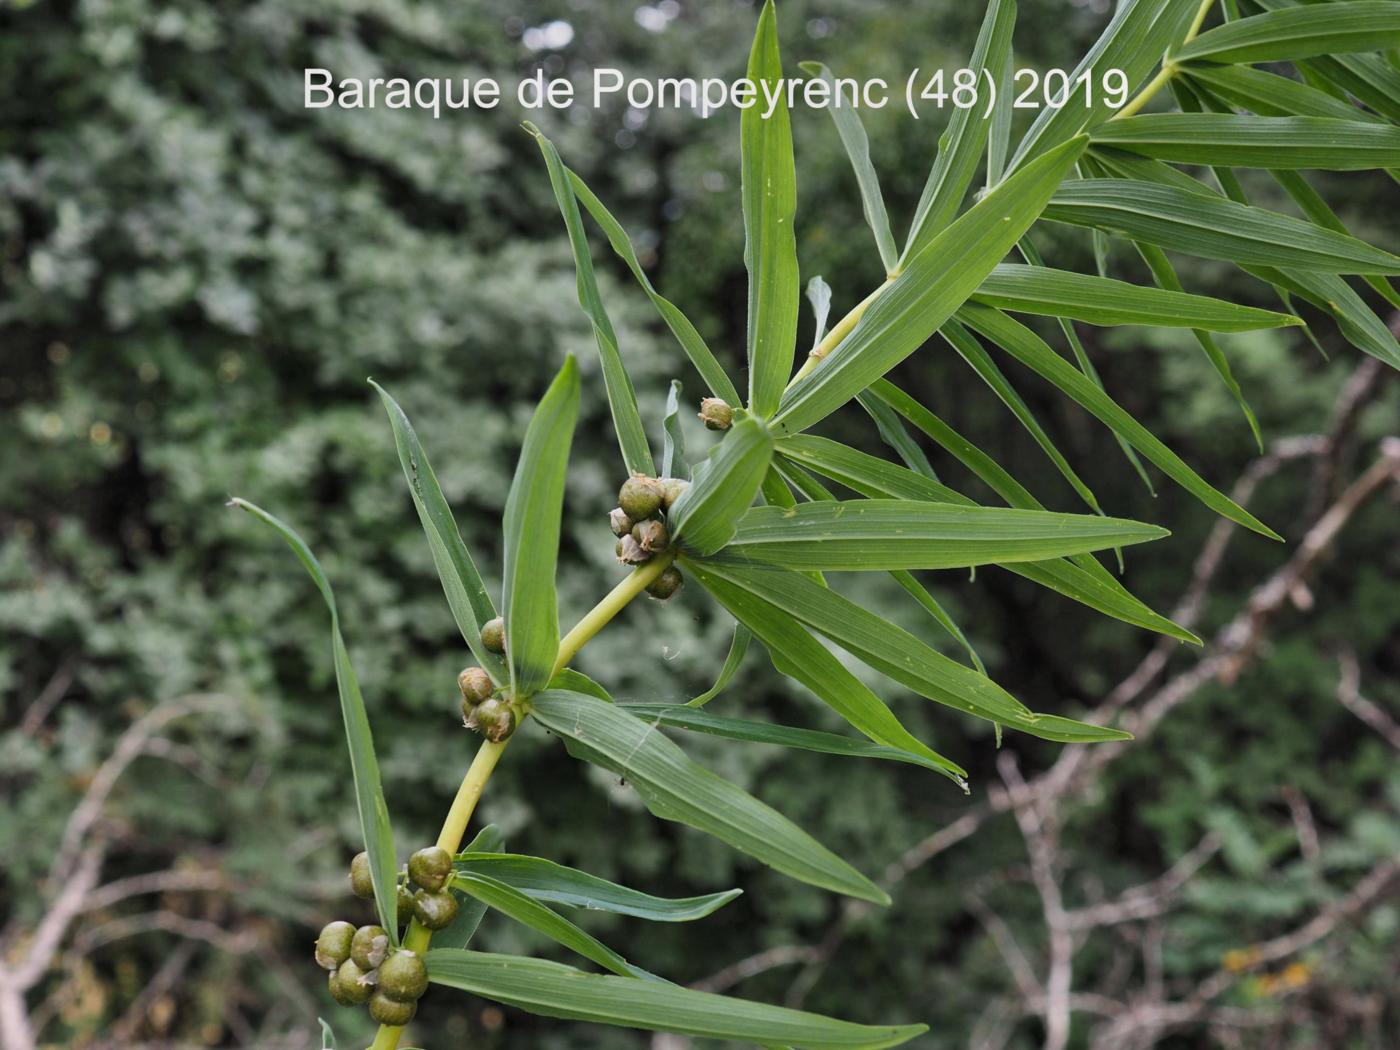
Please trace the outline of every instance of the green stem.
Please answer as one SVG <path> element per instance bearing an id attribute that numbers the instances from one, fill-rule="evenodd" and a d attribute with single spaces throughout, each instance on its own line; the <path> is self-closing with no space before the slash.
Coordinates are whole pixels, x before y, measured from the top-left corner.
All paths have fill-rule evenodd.
<path id="1" fill-rule="evenodd" d="M 788 385 L 789 389 L 814 369 L 851 331 L 874 300 L 890 286 L 898 276 L 898 271 L 888 275 L 885 282 L 858 304 L 833 327 L 826 334 L 810 352 L 807 360 L 793 376 Z"/>
<path id="2" fill-rule="evenodd" d="M 1180 68 L 1177 64 L 1169 59 L 1165 59 L 1161 69 L 1139 92 L 1135 97 L 1109 119 L 1116 119 L 1133 116 L 1165 86 L 1171 81 Z M 1191 41 L 1198 35 L 1206 17 L 1215 0 L 1201 0 L 1192 22 L 1179 46 L 1183 46 Z"/>
<path id="3" fill-rule="evenodd" d="M 638 567 L 611 591 L 561 640 L 554 670 L 555 675 L 565 668 L 581 648 L 664 571 L 674 559 L 674 553 L 667 552 Z M 458 852 L 472 815 L 485 787 L 509 741 L 511 737 L 499 742 L 483 741 L 463 779 L 442 826 L 436 844 L 454 855 Z M 421 954 L 427 950 L 433 933 L 414 919 L 403 941 L 403 948 Z M 394 1026 L 381 1025 L 370 1050 L 396 1050 L 403 1028 Z"/>

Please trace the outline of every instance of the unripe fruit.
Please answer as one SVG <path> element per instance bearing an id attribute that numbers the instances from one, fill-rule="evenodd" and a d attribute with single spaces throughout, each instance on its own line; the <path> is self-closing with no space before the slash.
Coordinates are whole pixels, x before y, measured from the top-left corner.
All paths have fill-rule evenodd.
<path id="1" fill-rule="evenodd" d="M 495 617 L 482 626 L 480 633 L 481 641 L 486 648 L 495 653 L 501 654 L 505 652 L 505 642 L 504 623 L 502 617 Z"/>
<path id="2" fill-rule="evenodd" d="M 388 957 L 381 966 L 378 973 L 378 987 L 380 992 L 393 999 L 403 1002 L 413 1002 L 423 995 L 428 985 L 428 974 L 425 964 L 417 954 L 408 950 L 401 950 Z"/>
<path id="3" fill-rule="evenodd" d="M 470 704 L 480 703 L 491 696 L 494 691 L 494 685 L 489 675 L 483 668 L 474 666 L 466 668 L 459 673 L 458 684 L 464 700 Z"/>
<path id="4" fill-rule="evenodd" d="M 369 999 L 373 991 L 373 978 L 366 979 L 366 972 L 352 960 L 346 960 L 333 976 L 332 995 L 344 1005 L 363 1003 Z"/>
<path id="5" fill-rule="evenodd" d="M 333 999 L 339 1004 L 345 1006 L 356 1005 L 356 1000 L 352 999 L 348 993 L 343 991 L 339 979 L 338 971 L 333 971 L 328 974 L 328 990 Z"/>
<path id="6" fill-rule="evenodd" d="M 416 1003 L 398 1001 L 386 995 L 381 991 L 376 991 L 369 1000 L 369 1013 L 372 1019 L 380 1024 L 396 1027 L 401 1027 L 411 1021 L 416 1012 Z"/>
<path id="7" fill-rule="evenodd" d="M 364 971 L 376 970 L 388 955 L 389 939 L 383 927 L 376 925 L 367 925 L 356 930 L 352 941 L 350 955 L 351 960 Z"/>
<path id="8" fill-rule="evenodd" d="M 508 738 L 515 730 L 515 714 L 510 704 L 496 698 L 484 702 L 473 709 L 467 720 L 467 727 L 482 733 L 489 741 L 498 743 Z"/>
<path id="9" fill-rule="evenodd" d="M 414 914 L 420 924 L 430 930 L 439 930 L 449 925 L 455 917 L 458 909 L 457 901 L 450 891 L 442 890 L 434 892 L 420 890 L 414 896 Z"/>
<path id="10" fill-rule="evenodd" d="M 316 941 L 315 956 L 318 965 L 333 972 L 351 955 L 352 940 L 355 932 L 354 925 L 345 921 L 335 921 L 325 925 Z"/>
<path id="11" fill-rule="evenodd" d="M 667 600 L 676 594 L 681 588 L 684 582 L 682 573 L 673 565 L 667 567 L 646 589 L 648 594 L 654 598 L 661 600 Z"/>
<path id="12" fill-rule="evenodd" d="M 620 506 L 612 510 L 609 515 L 609 524 L 613 534 L 620 537 L 627 535 L 632 529 L 634 522 Z"/>
<path id="13" fill-rule="evenodd" d="M 629 534 L 620 540 L 617 549 L 618 560 L 625 564 L 642 564 L 652 556 Z"/>
<path id="14" fill-rule="evenodd" d="M 632 530 L 631 537 L 643 551 L 649 554 L 663 551 L 669 546 L 669 534 L 665 526 L 662 522 L 654 520 L 639 522 Z"/>
<path id="15" fill-rule="evenodd" d="M 733 417 L 733 411 L 727 402 L 718 398 L 706 398 L 701 401 L 699 416 L 707 429 L 714 430 L 725 430 L 731 425 Z"/>
<path id="16" fill-rule="evenodd" d="M 663 490 L 662 507 L 668 511 L 679 497 L 689 486 L 690 482 L 683 479 L 673 478 L 668 478 L 661 481 Z"/>
<path id="17" fill-rule="evenodd" d="M 662 499 L 662 486 L 658 480 L 637 473 L 622 484 L 619 493 L 619 508 L 635 522 L 648 517 L 660 508 Z"/>
<path id="18" fill-rule="evenodd" d="M 372 899 L 374 895 L 373 885 L 368 856 L 367 852 L 361 852 L 352 859 L 349 875 L 352 891 L 356 896 L 367 899 Z"/>
<path id="19" fill-rule="evenodd" d="M 399 885 L 397 889 L 397 915 L 400 923 L 407 923 L 414 913 L 414 907 L 413 892 L 403 885 Z"/>
<path id="20" fill-rule="evenodd" d="M 408 863 L 408 873 L 410 878 L 422 888 L 432 891 L 439 890 L 445 885 L 453 867 L 453 857 L 448 851 L 438 846 L 431 846 L 417 851 L 410 856 Z"/>

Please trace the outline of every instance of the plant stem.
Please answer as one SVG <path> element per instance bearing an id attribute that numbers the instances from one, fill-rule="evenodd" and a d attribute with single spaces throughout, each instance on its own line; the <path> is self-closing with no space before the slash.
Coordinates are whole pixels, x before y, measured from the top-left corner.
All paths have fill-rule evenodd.
<path id="1" fill-rule="evenodd" d="M 557 674 L 567 666 L 581 648 L 665 570 L 674 559 L 674 552 L 666 552 L 639 566 L 589 611 L 561 641 L 553 673 Z M 440 831 L 436 845 L 454 855 L 458 852 L 472 815 L 484 789 L 511 737 L 499 742 L 483 741 L 461 783 Z M 428 947 L 433 933 L 413 919 L 402 946 L 421 955 Z M 381 1025 L 370 1050 L 396 1050 L 402 1031 L 401 1027 Z"/>
<path id="2" fill-rule="evenodd" d="M 1135 97 L 1109 119 L 1116 119 L 1133 116 L 1163 87 L 1167 85 L 1178 71 L 1180 67 L 1168 57 L 1158 72 L 1139 92 Z M 1215 0 L 1202 0 L 1179 47 L 1191 42 L 1199 33 L 1206 17 Z"/>
<path id="3" fill-rule="evenodd" d="M 871 304 L 899 276 L 897 272 L 890 274 L 884 283 L 859 303 L 833 327 L 826 334 L 810 352 L 807 360 L 791 379 L 788 385 L 789 389 L 814 369 L 851 331 Z"/>

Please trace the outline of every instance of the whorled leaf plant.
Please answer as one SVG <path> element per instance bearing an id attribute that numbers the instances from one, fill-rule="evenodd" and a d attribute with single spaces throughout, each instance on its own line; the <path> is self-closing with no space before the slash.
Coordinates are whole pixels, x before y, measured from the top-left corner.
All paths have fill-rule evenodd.
<path id="1" fill-rule="evenodd" d="M 461 845 L 476 803 L 513 735 L 528 721 L 559 738 L 572 755 L 622 776 L 655 815 L 700 829 L 795 879 L 882 905 L 887 895 L 857 868 L 761 801 L 694 762 L 660 728 L 919 765 L 963 785 L 963 768 L 912 735 L 882 698 L 844 665 L 832 646 L 913 693 L 1007 728 L 1069 744 L 1121 739 L 1123 732 L 1032 710 L 989 678 L 960 630 L 913 572 L 999 565 L 1111 617 L 1189 642 L 1197 639 L 1138 600 L 1095 555 L 1165 535 L 1157 526 L 1108 517 L 1017 392 L 995 355 L 1021 362 L 1105 424 L 1140 471 L 1139 455 L 1215 512 L 1269 538 L 1277 534 L 1204 480 L 1104 391 L 1073 324 L 1186 327 L 1258 432 L 1214 333 L 1301 324 L 1293 300 L 1314 302 L 1360 350 L 1400 367 L 1400 347 L 1347 275 L 1395 306 L 1400 257 L 1353 238 L 1300 169 L 1400 169 L 1400 75 L 1383 51 L 1400 47 L 1400 1 L 1226 0 L 1212 29 L 1212 0 L 1125 0 L 1077 71 L 1122 68 L 1136 93 L 1116 112 L 1074 77 L 1065 104 L 1044 110 L 1013 149 L 1004 107 L 987 119 L 959 110 L 942 140 L 903 250 L 897 249 L 864 131 L 851 111 L 837 118 L 887 278 L 827 328 L 833 290 L 818 276 L 807 287 L 817 315 L 817 342 L 794 371 L 800 291 L 794 229 L 796 190 L 789 113 L 741 115 L 742 209 L 749 277 L 747 402 L 695 326 L 651 285 L 622 226 L 532 124 L 574 253 L 580 303 L 592 323 L 626 478 L 609 522 L 630 573 L 565 635 L 559 635 L 555 578 L 566 469 L 580 395 L 576 362 L 567 359 L 531 420 L 505 511 L 503 584 L 498 608 L 464 544 L 420 442 L 399 404 L 377 386 L 448 603 L 475 662 L 459 678 L 465 724 L 484 737 L 434 843 L 399 864 L 366 714 L 328 581 L 293 529 L 248 502 L 234 500 L 287 538 L 330 607 L 334 659 L 365 848 L 351 865 L 351 890 L 376 902 L 378 926 L 327 925 L 315 952 L 340 1003 L 364 1003 L 382 1024 L 374 1050 L 392 1050 L 430 982 L 543 1015 L 776 1046 L 831 1048 L 897 1046 L 924 1031 L 922 1025 L 862 1025 L 677 987 L 629 962 L 572 923 L 560 909 L 588 907 L 666 923 L 702 919 L 739 892 L 666 900 L 537 858 L 508 853 L 493 827 Z M 620 704 L 569 665 L 580 649 L 638 596 L 671 597 L 687 575 L 736 621 L 733 643 L 714 687 L 687 704 Z M 687 468 L 676 382 L 667 403 L 660 470 L 590 261 L 585 212 L 631 271 L 709 390 L 700 418 L 722 438 Z M 1059 514 L 885 375 L 938 335 L 1009 408 L 1093 513 Z M 725 717 L 704 707 L 731 683 L 752 641 L 864 738 Z M 887 571 L 969 655 L 969 667 L 828 586 L 825 573 Z M 1285 310 L 1274 312 L 1185 291 L 1167 252 L 1228 261 L 1273 287 Z M 487 908 L 533 928 L 607 972 L 474 951 L 468 945 Z M 1099 274 L 1072 273 L 1046 264 L 1029 237 L 1037 221 L 1092 230 Z M 855 400 L 899 459 L 885 460 L 808 432 Z M 972 58 L 977 68 L 1010 69 L 1014 2 L 991 0 Z M 926 438 L 989 486 L 1007 506 L 982 507 L 936 475 L 922 443 Z M 761 11 L 748 69 L 754 82 L 783 78 L 772 0 Z M 1298 206 L 1293 216 L 1252 205 L 1233 169 L 1263 168 Z M 1110 246 L 1126 240 L 1144 259 L 1154 286 L 1107 277 Z M 1073 356 L 1070 361 L 1013 314 L 1056 318 Z"/>

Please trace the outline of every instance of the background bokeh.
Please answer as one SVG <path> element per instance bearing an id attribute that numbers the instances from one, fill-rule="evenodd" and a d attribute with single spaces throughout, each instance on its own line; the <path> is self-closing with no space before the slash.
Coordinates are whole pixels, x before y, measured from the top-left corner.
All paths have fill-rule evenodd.
<path id="1" fill-rule="evenodd" d="M 0 4 L 0 793 L 0 1023 L 22 1008 L 40 1046 L 320 1047 L 323 1015 L 346 1048 L 364 1044 L 363 1014 L 333 1007 L 309 947 L 322 922 L 365 909 L 343 892 L 357 830 L 321 600 L 279 539 L 222 505 L 234 493 L 260 503 L 302 530 L 333 578 L 376 736 L 400 844 L 429 842 L 474 744 L 457 726 L 454 675 L 467 657 L 441 595 L 369 376 L 390 388 L 417 425 L 470 547 L 491 577 L 499 570 L 499 515 L 528 412 L 567 351 L 578 354 L 585 375 L 559 574 L 563 620 L 579 616 L 618 575 L 604 516 L 621 473 L 589 331 L 576 305 L 572 263 L 541 161 L 514 105 L 468 115 L 302 110 L 300 69 L 322 65 L 347 75 L 576 75 L 605 63 L 641 75 L 741 75 L 756 10 L 742 2 L 319 0 L 223 4 L 207 0 L 39 0 Z M 1072 909 L 1148 884 L 1158 909 L 1078 938 L 1072 1046 L 1386 1047 L 1399 1040 L 1400 912 L 1393 881 L 1341 916 L 1350 891 L 1400 848 L 1400 773 L 1385 728 L 1400 707 L 1400 569 L 1394 485 L 1358 503 L 1310 576 L 1274 606 L 1248 651 L 1200 676 L 1143 738 L 1057 798 L 1052 866 Z M 1040 1047 L 1047 1031 L 1015 958 L 1040 982 L 1051 947 L 1022 828 L 1004 811 L 900 880 L 889 911 L 843 913 L 840 901 L 751 865 L 707 838 L 653 820 L 619 784 L 577 765 L 541 733 L 526 731 L 480 808 L 512 846 L 664 894 L 743 886 L 746 895 L 702 924 L 672 927 L 585 916 L 583 922 L 638 964 L 688 983 L 766 951 L 735 992 L 864 1021 L 929 1021 L 921 1047 Z M 745 313 L 735 114 L 638 113 L 620 107 L 533 116 L 637 239 L 644 263 L 738 375 Z M 1013 735 L 998 752 L 988 730 L 878 682 L 905 721 L 974 773 L 970 799 L 921 770 L 687 738 L 686 748 L 878 872 L 1015 781 L 1051 767 L 1062 749 Z M 1400 428 L 1396 389 L 1320 323 L 1321 354 L 1299 333 L 1261 332 L 1222 340 L 1271 442 L 1327 432 L 1348 383 L 1361 394 L 1327 455 L 1287 455 L 1261 474 L 1250 508 L 1296 542 Z M 1038 709 L 1084 714 L 1154 649 L 1154 639 L 998 572 L 940 575 L 936 587 L 1001 682 Z M 1188 336 L 1123 329 L 1082 331 L 1109 390 L 1208 478 L 1229 488 L 1258 455 L 1243 420 Z M 976 3 L 785 0 L 780 11 L 785 60 L 823 59 L 843 75 L 902 77 L 910 67 L 961 64 L 983 13 Z M 1176 607 L 1214 521 L 1163 478 L 1151 497 L 1101 426 L 1021 372 L 1011 374 L 1111 513 L 1164 522 L 1173 537 L 1129 552 L 1127 584 L 1157 608 Z M 587 649 L 578 665 L 623 697 L 680 698 L 705 689 L 723 657 L 731 624 L 693 589 L 666 606 L 638 605 Z M 796 114 L 802 274 L 825 274 L 843 311 L 880 278 L 846 158 L 824 113 Z M 995 398 L 937 344 L 902 365 L 899 377 L 1057 509 L 1075 510 L 1074 496 Z M 424 1001 L 412 1042 L 431 1047 L 641 1048 L 649 1035 L 542 1020 L 439 991 Z M 603 290 L 656 441 L 668 379 L 701 385 L 602 240 L 596 241 Z M 940 130 L 892 108 L 867 116 L 873 151 L 896 223 L 911 216 Z M 1023 0 L 1017 32 L 1018 63 L 1071 65 L 1106 21 L 1105 4 Z M 1198 633 L 1212 639 L 1295 549 L 1235 535 L 1199 606 Z M 834 729 L 822 708 L 778 679 L 757 645 L 717 710 Z M 1353 232 L 1394 249 L 1400 220 L 1393 182 L 1365 174 L 1324 180 Z M 80 874 L 86 899 L 27 989 L 14 986 L 56 896 Z M 1181 1002 L 1222 973 L 1206 1009 L 1115 1038 L 1110 1005 Z M 1267 288 L 1188 262 L 1186 284 L 1272 307 Z M 556 953 L 506 921 L 488 917 L 479 942 L 497 951 Z M 902 592 L 861 581 L 883 611 L 933 639 L 937 634 Z M 1086 239 L 1047 227 L 1040 245 L 1063 266 L 1092 266 Z M 1273 959 L 1249 951 L 1330 915 L 1327 933 Z M 134 723 L 152 732 L 113 784 L 102 778 Z M 881 452 L 868 420 L 846 412 L 827 431 Z M 1199 667 L 1203 653 L 1171 650 L 1158 683 Z M 1201 862 L 1184 886 L 1151 881 L 1192 855 Z M 1374 727 L 1355 715 L 1361 697 L 1382 712 Z M 954 462 L 934 463 L 984 497 Z"/>

